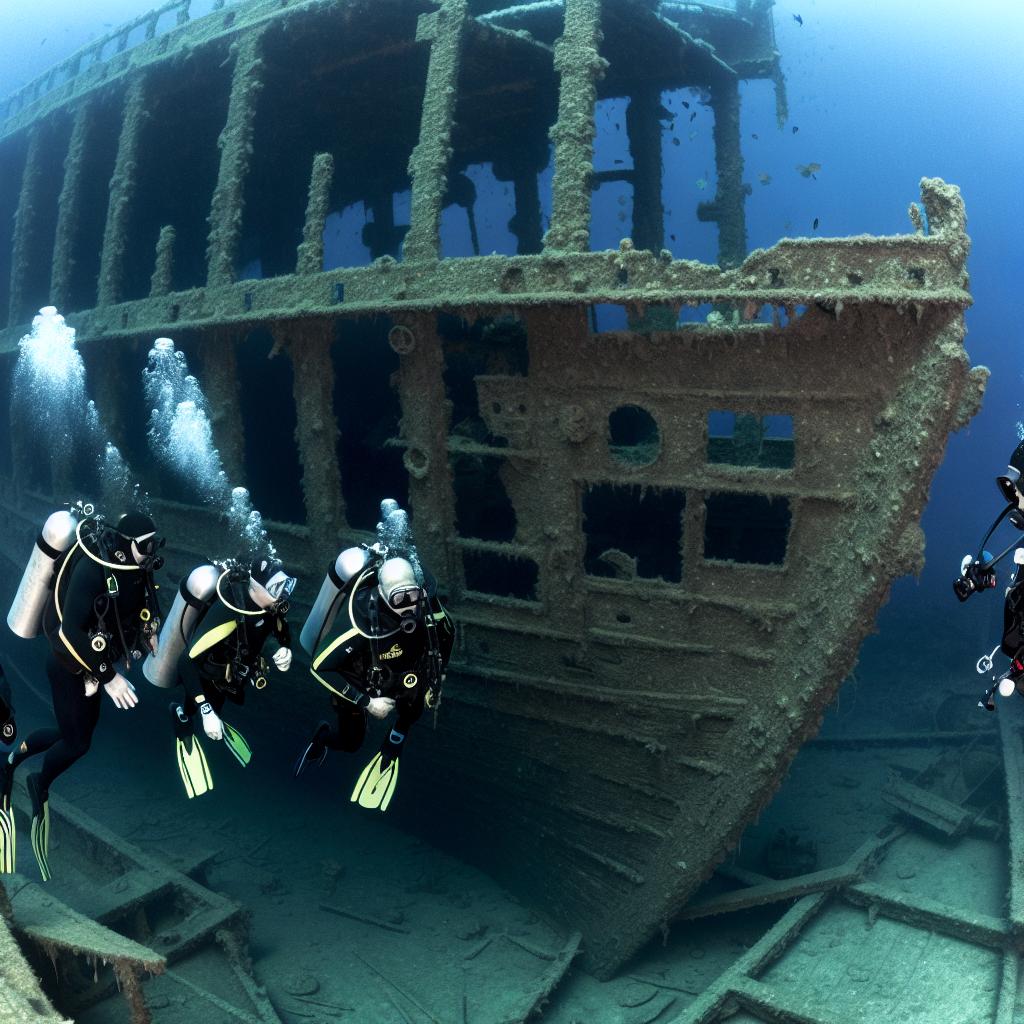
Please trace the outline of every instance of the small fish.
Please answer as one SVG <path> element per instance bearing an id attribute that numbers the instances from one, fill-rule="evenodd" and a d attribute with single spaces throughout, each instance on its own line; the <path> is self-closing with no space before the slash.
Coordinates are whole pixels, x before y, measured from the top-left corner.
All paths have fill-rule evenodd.
<path id="1" fill-rule="evenodd" d="M 621 125 L 618 121 L 617 123 L 616 121 L 615 126 L 616 131 L 622 130 L 621 129 Z"/>
<path id="2" fill-rule="evenodd" d="M 689 119 L 691 123 L 694 121 L 697 116 L 697 112 L 695 111 L 690 114 L 690 118 Z"/>
<path id="3" fill-rule="evenodd" d="M 676 235 L 674 234 L 670 234 L 670 238 L 673 242 L 676 241 Z"/>
<path id="4" fill-rule="evenodd" d="M 673 137 L 672 140 L 672 144 L 676 146 L 680 146 L 680 141 L 677 137 Z"/>
<path id="5" fill-rule="evenodd" d="M 811 163 L 806 165 L 796 165 L 797 170 L 804 178 L 815 178 L 816 172 L 821 170 L 821 165 L 817 163 Z"/>
<path id="6" fill-rule="evenodd" d="M 707 187 L 707 182 L 703 177 L 695 182 L 697 189 L 704 191 Z"/>
<path id="7" fill-rule="evenodd" d="M 762 185 L 768 185 L 771 183 L 772 179 L 770 174 L 762 172 L 757 175 L 759 180 Z"/>
<path id="8" fill-rule="evenodd" d="M 691 141 L 697 137 L 698 133 L 696 130 L 690 130 L 688 137 Z"/>
<path id="9" fill-rule="evenodd" d="M 684 108 L 689 109 L 690 109 L 690 103 L 686 101 L 681 101 Z"/>
<path id="10" fill-rule="evenodd" d="M 793 14 L 793 20 L 797 22 L 801 27 L 803 24 L 803 17 L 799 14 Z"/>
<path id="11" fill-rule="evenodd" d="M 817 230 L 819 226 L 819 218 L 815 217 L 813 221 L 812 228 L 813 230 Z"/>
<path id="12" fill-rule="evenodd" d="M 793 126 L 792 129 L 792 134 L 794 134 L 798 133 L 799 129 L 799 127 L 797 126 Z"/>
<path id="13" fill-rule="evenodd" d="M 46 43 L 47 39 L 47 37 L 44 37 L 41 41 L 40 46 L 42 46 Z"/>
<path id="14" fill-rule="evenodd" d="M 758 134 L 754 133 L 752 133 L 752 139 L 756 140 L 760 140 Z"/>
<path id="15" fill-rule="evenodd" d="M 624 163 L 625 162 L 621 159 L 615 159 L 612 163 L 619 165 Z"/>

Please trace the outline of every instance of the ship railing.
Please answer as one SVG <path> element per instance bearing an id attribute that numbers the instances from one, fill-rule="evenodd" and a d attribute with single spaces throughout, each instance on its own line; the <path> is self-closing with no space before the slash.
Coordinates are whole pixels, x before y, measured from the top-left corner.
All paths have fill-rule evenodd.
<path id="1" fill-rule="evenodd" d="M 163 4 L 121 25 L 92 41 L 0 102 L 0 126 L 55 89 L 72 81 L 85 72 L 119 57 L 136 46 L 182 27 L 191 21 L 218 12 L 229 6 L 239 6 L 251 0 L 168 0 Z"/>

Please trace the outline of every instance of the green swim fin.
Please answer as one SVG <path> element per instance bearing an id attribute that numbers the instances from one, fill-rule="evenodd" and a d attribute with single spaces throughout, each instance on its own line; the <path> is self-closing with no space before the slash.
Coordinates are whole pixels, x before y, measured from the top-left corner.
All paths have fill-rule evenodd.
<path id="1" fill-rule="evenodd" d="M 11 804 L 11 791 L 14 769 L 5 759 L 0 766 L 0 873 L 13 873 L 16 869 L 16 831 L 13 810 Z"/>
<path id="2" fill-rule="evenodd" d="M 39 867 L 42 881 L 49 881 L 51 877 L 48 860 L 50 821 L 48 794 L 40 791 L 38 774 L 33 774 L 27 778 L 27 790 L 32 803 L 31 840 L 33 851 Z"/>
<path id="3" fill-rule="evenodd" d="M 251 747 L 239 731 L 222 720 L 223 739 L 226 746 L 244 768 L 250 762 L 252 755 Z"/>
<path id="4" fill-rule="evenodd" d="M 363 770 L 352 792 L 350 802 L 358 802 L 360 806 L 369 809 L 378 809 L 383 812 L 387 810 L 397 785 L 398 777 L 399 760 L 397 756 L 393 758 L 384 767 L 382 753 L 378 752 Z"/>
<path id="5" fill-rule="evenodd" d="M 206 758 L 197 738 L 193 735 L 185 738 L 176 737 L 176 755 L 179 771 L 189 799 L 200 796 L 213 789 L 213 784 Z"/>

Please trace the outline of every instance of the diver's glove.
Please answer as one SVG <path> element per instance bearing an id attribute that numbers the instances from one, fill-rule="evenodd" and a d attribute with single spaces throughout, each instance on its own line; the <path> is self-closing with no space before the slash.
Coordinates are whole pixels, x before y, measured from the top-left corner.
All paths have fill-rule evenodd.
<path id="1" fill-rule="evenodd" d="M 391 698 L 379 697 L 371 697 L 367 709 L 368 713 L 376 718 L 381 719 L 385 718 L 395 708 L 395 700 Z"/>
<path id="2" fill-rule="evenodd" d="M 104 689 L 119 709 L 129 709 L 134 707 L 139 703 L 134 686 L 122 675 L 117 672 L 112 679 L 104 684 Z"/>
<path id="3" fill-rule="evenodd" d="M 279 671 L 284 672 L 288 671 L 292 662 L 292 653 L 289 647 L 280 647 L 274 654 L 272 660 Z"/>
<path id="4" fill-rule="evenodd" d="M 223 737 L 223 728 L 221 720 L 214 711 L 210 703 L 207 701 L 200 706 L 201 718 L 204 731 L 207 737 L 212 740 L 221 740 Z"/>

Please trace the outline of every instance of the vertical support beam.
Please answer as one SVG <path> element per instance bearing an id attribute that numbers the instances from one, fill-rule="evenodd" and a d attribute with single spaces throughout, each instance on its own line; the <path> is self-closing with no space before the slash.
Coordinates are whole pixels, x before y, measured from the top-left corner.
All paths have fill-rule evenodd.
<path id="1" fill-rule="evenodd" d="M 323 237 L 326 219 L 329 213 L 330 196 L 334 173 L 334 161 L 331 153 L 319 153 L 314 157 L 311 174 L 303 236 L 303 240 L 298 247 L 296 273 L 302 275 L 318 273 L 323 269 L 324 249 Z"/>
<path id="2" fill-rule="evenodd" d="M 715 116 L 714 130 L 717 176 L 717 187 L 714 201 L 698 206 L 698 218 L 703 221 L 716 221 L 719 229 L 719 266 L 726 270 L 740 266 L 747 254 L 747 243 L 745 221 L 745 193 L 742 179 L 744 166 L 741 146 L 739 81 L 735 78 L 722 78 L 710 86 L 711 104 Z"/>
<path id="3" fill-rule="evenodd" d="M 446 192 L 453 120 L 458 98 L 461 61 L 468 20 L 468 0 L 443 0 L 439 11 L 421 16 L 418 22 L 416 41 L 432 41 L 423 105 L 419 140 L 410 158 L 409 173 L 412 181 L 410 227 L 405 239 L 404 256 L 406 260 L 437 260 L 440 254 L 440 221 Z"/>
<path id="4" fill-rule="evenodd" d="M 595 124 L 596 84 L 604 74 L 608 63 L 600 56 L 602 0 L 565 0 L 565 21 L 562 36 L 555 45 L 554 67 L 560 76 L 558 120 L 549 133 L 555 148 L 551 222 L 545 240 L 545 249 L 556 251 L 588 251 L 590 238 L 591 186 Z"/>
<path id="5" fill-rule="evenodd" d="M 537 598 L 543 602 L 552 626 L 582 636 L 586 625 L 582 581 L 585 541 L 576 481 L 579 447 L 596 431 L 604 431 L 604 423 L 593 423 L 585 406 L 568 403 L 565 396 L 573 387 L 571 376 L 567 384 L 566 369 L 583 359 L 591 345 L 587 307 L 535 307 L 524 312 L 528 340 L 529 366 L 527 407 L 533 429 L 548 439 L 543 460 L 538 463 L 534 491 L 536 499 L 529 507 L 529 520 L 519 519 L 517 539 L 543 555 L 538 558 Z"/>
<path id="6" fill-rule="evenodd" d="M 409 474 L 410 509 L 414 518 L 416 542 L 424 564 L 454 588 L 461 587 L 463 578 L 461 561 L 452 540 L 455 531 L 454 493 L 448 452 L 449 404 L 446 400 L 443 376 L 444 359 L 441 339 L 437 333 L 435 315 L 427 313 L 403 317 L 389 334 L 389 343 L 400 356 L 398 388 L 402 411 L 401 434 L 408 445 L 403 461 Z"/>
<path id="7" fill-rule="evenodd" d="M 201 337 L 199 351 L 203 369 L 203 387 L 209 406 L 213 433 L 230 486 L 244 486 L 244 435 L 237 370 L 236 337 L 234 331 L 222 329 L 205 332 Z"/>
<path id="8" fill-rule="evenodd" d="M 172 291 L 173 281 L 173 257 L 176 238 L 176 231 L 172 225 L 165 225 L 161 229 L 156 246 L 155 259 L 155 268 L 151 280 L 150 297 L 159 297 L 168 295 Z"/>
<path id="9" fill-rule="evenodd" d="M 336 555 L 339 538 L 346 530 L 347 524 L 337 453 L 339 431 L 333 405 L 335 377 L 330 353 L 333 336 L 333 324 L 330 320 L 298 324 L 288 338 L 287 351 L 293 367 L 293 389 L 296 411 L 295 437 L 302 469 L 302 483 L 307 523 L 317 559 L 328 560 Z"/>
<path id="10" fill-rule="evenodd" d="M 663 246 L 664 234 L 664 211 L 662 201 L 662 156 L 661 152 L 660 91 L 658 87 L 642 86 L 632 95 L 626 114 L 626 122 L 634 168 L 633 175 L 633 218 L 632 237 L 635 248 L 659 252 Z"/>
<path id="11" fill-rule="evenodd" d="M 68 151 L 64 164 L 64 179 L 58 202 L 58 214 L 51 271 L 50 302 L 59 309 L 66 310 L 70 299 L 70 287 L 74 256 L 74 246 L 79 226 L 82 206 L 82 187 L 85 163 L 84 159 L 90 140 L 95 119 L 95 107 L 86 99 L 75 112 Z"/>
<path id="12" fill-rule="evenodd" d="M 42 174 L 44 135 L 42 126 L 38 124 L 31 128 L 15 219 L 12 250 L 8 326 L 16 326 L 28 312 L 25 308 L 26 298 L 25 292 L 30 262 L 30 251 L 39 211 L 38 206 Z"/>
<path id="13" fill-rule="evenodd" d="M 207 248 L 207 283 L 211 288 L 231 284 L 235 279 L 235 267 L 241 235 L 246 180 L 251 162 L 254 128 L 258 96 L 263 86 L 263 29 L 256 29 L 244 35 L 239 42 L 235 60 L 226 122 L 218 141 L 221 153 L 217 183 L 212 198 L 209 217 L 210 229 Z"/>
<path id="14" fill-rule="evenodd" d="M 126 95 L 122 123 L 114 169 L 110 183 L 110 193 L 102 249 L 98 289 L 98 306 L 116 304 L 121 300 L 132 204 L 137 190 L 138 162 L 142 130 L 147 117 L 148 81 L 141 73 L 130 85 Z"/>

